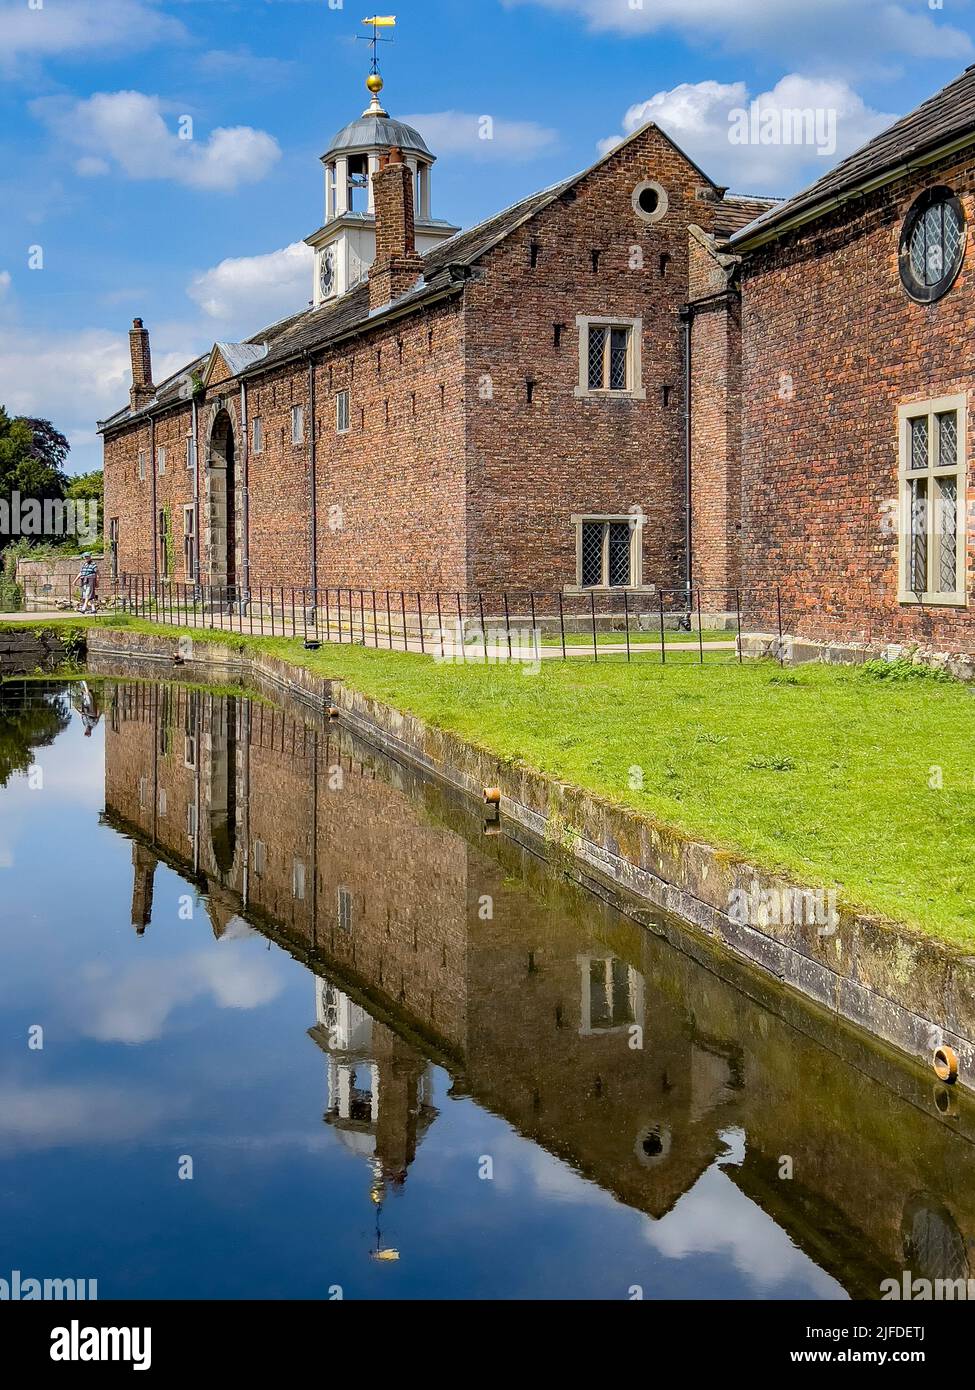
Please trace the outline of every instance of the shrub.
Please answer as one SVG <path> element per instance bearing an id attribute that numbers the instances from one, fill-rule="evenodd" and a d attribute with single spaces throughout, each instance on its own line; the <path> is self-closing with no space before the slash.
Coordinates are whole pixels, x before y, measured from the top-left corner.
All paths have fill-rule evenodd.
<path id="1" fill-rule="evenodd" d="M 953 682 L 954 678 L 947 671 L 920 664 L 916 664 L 905 658 L 900 658 L 893 661 L 874 659 L 863 664 L 859 669 L 863 677 L 869 680 L 893 682 Z"/>

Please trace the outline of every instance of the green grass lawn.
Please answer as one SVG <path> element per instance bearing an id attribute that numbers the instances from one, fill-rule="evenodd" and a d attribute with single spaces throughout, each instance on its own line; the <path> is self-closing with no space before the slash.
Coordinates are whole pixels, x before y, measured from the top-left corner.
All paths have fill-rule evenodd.
<path id="1" fill-rule="evenodd" d="M 243 639 L 247 645 L 297 662 L 443 727 L 480 746 L 631 806 L 708 843 L 742 853 L 764 868 L 788 870 L 804 884 L 840 887 L 843 901 L 908 922 L 965 948 L 975 944 L 975 688 L 897 666 L 883 679 L 867 669 L 815 665 L 786 671 L 771 662 L 711 664 L 542 663 L 540 674 L 528 675 L 516 666 L 441 666 L 425 657 L 337 645 L 309 653 L 291 639 Z M 107 618 L 98 622 L 160 632 L 147 623 Z M 631 786 L 632 768 L 642 768 L 643 790 Z M 199 632 L 197 638 L 220 641 L 222 634 Z"/>
<path id="2" fill-rule="evenodd" d="M 631 646 L 660 646 L 660 630 L 637 630 L 631 627 L 629 639 Z M 699 639 L 696 628 L 692 633 L 665 628 L 665 646 L 691 644 L 698 645 Z M 724 642 L 734 645 L 736 638 L 736 630 L 703 628 L 703 642 Z M 580 632 L 565 632 L 566 647 L 592 647 L 592 632 L 584 630 Z M 597 647 L 611 644 L 625 646 L 627 640 L 625 631 L 613 632 L 597 632 Z M 541 645 L 561 647 L 562 642 L 561 634 L 546 630 L 541 639 Z"/>

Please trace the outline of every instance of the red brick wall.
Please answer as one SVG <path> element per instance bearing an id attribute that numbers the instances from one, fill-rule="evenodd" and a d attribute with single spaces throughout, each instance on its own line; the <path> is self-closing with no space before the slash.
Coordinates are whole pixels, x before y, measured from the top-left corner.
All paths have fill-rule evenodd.
<path id="1" fill-rule="evenodd" d="M 380 329 L 329 353 L 316 367 L 318 555 L 320 585 L 345 583 L 359 588 L 464 589 L 466 545 L 463 369 L 464 319 L 459 299 L 450 299 L 424 313 Z M 336 433 L 336 396 L 347 388 L 350 399 L 350 427 L 347 434 Z"/>
<path id="2" fill-rule="evenodd" d="M 248 489 L 250 582 L 252 588 L 277 584 L 307 586 L 310 582 L 310 477 L 308 453 L 311 426 L 308 404 L 307 368 L 288 365 L 247 385 L 247 477 Z M 241 444 L 240 393 L 237 389 L 232 417 L 237 441 L 237 534 L 243 537 L 243 508 L 242 485 L 244 459 Z M 304 443 L 292 443 L 292 408 L 299 405 L 304 413 Z M 258 455 L 252 449 L 254 418 L 260 416 L 263 447 Z"/>
<path id="3" fill-rule="evenodd" d="M 194 693 L 179 687 L 146 687 L 121 684 L 108 691 L 105 770 L 105 806 L 137 828 L 161 850 L 189 867 L 194 863 L 191 808 L 198 803 L 199 869 L 207 884 L 207 910 L 218 935 L 243 908 L 245 850 L 250 854 L 247 906 L 299 942 L 382 990 L 423 1027 L 460 1049 L 466 1045 L 469 885 L 467 845 L 429 814 L 408 778 L 403 787 L 386 780 L 383 765 L 366 767 L 351 756 L 348 746 L 270 707 Z M 236 779 L 233 865 L 223 872 L 217 865 L 211 817 L 224 774 Z M 176 897 L 156 899 L 155 930 L 167 931 L 175 917 Z M 344 930 L 339 921 L 339 888 L 348 892 L 351 921 Z M 187 767 L 187 732 L 196 737 L 196 766 Z M 230 756 L 227 736 L 232 718 L 237 735 L 235 756 Z M 296 893 L 296 864 L 304 871 L 304 894 Z"/>
<path id="4" fill-rule="evenodd" d="M 104 516 L 107 543 L 109 522 L 116 516 L 120 525 L 120 541 L 118 545 L 118 568 L 122 573 L 153 575 L 154 512 L 169 511 L 172 536 L 171 578 L 182 582 L 182 506 L 192 500 L 192 473 L 186 467 L 186 436 L 191 428 L 191 406 L 186 405 L 156 417 L 156 450 L 166 448 L 166 473 L 156 479 L 156 504 L 153 508 L 153 469 L 152 426 L 146 419 L 106 438 L 104 445 Z M 146 450 L 146 481 L 139 481 L 139 450 Z"/>
<path id="5" fill-rule="evenodd" d="M 728 290 L 727 275 L 710 248 L 691 235 L 691 298 L 703 301 L 695 306 L 691 326 L 691 473 L 693 585 L 711 591 L 704 601 L 711 610 L 734 607 L 734 589 L 740 584 L 740 486 L 741 338 L 740 303 L 736 289 Z"/>
<path id="6" fill-rule="evenodd" d="M 745 583 L 781 582 L 789 626 L 808 636 L 867 640 L 916 639 L 944 648 L 972 649 L 973 623 L 970 611 L 898 605 L 898 537 L 888 518 L 898 489 L 897 410 L 901 404 L 969 390 L 975 367 L 975 248 L 970 231 L 963 269 L 952 290 L 929 307 L 912 302 L 901 286 L 897 250 L 904 218 L 920 191 L 935 184 L 949 184 L 962 199 L 970 226 L 975 213 L 975 161 L 937 165 L 858 200 L 777 244 L 754 252 L 743 270 L 743 562 Z M 968 456 L 972 460 L 972 417 L 969 409 Z M 970 585 L 975 560 L 969 548 Z"/>
<path id="7" fill-rule="evenodd" d="M 194 473 L 186 467 L 186 439 L 192 428 L 192 406 L 188 403 L 155 419 L 155 437 L 157 464 L 160 447 L 166 449 L 165 473 L 156 477 L 156 513 L 166 512 L 170 539 L 169 578 L 176 583 L 186 583 L 183 556 L 183 507 L 193 501 Z M 151 504 L 151 485 L 147 477 L 147 507 L 150 511 L 148 524 L 152 525 Z M 157 550 L 159 528 L 157 523 Z"/>
<path id="8" fill-rule="evenodd" d="M 649 129 L 577 185 L 572 201 L 559 201 L 513 234 L 483 261 L 484 277 L 468 286 L 467 383 L 471 529 L 470 577 L 473 588 L 491 590 L 506 584 L 555 589 L 577 581 L 573 513 L 624 514 L 638 506 L 646 513 L 643 566 L 645 582 L 674 586 L 683 582 L 684 503 L 683 332 L 678 315 L 688 296 L 687 224 L 708 220 L 711 205 L 695 196 L 706 180 L 660 133 Z M 579 338 L 576 316 L 643 318 L 643 382 L 647 400 L 577 398 Z M 635 214 L 630 197 L 636 185 L 648 177 L 658 180 L 669 193 L 669 211 L 662 221 L 649 224 Z M 481 382 L 490 376 L 494 399 L 482 399 Z M 563 324 L 559 349 L 555 347 L 554 324 Z M 531 242 L 538 243 L 537 266 L 531 266 Z M 535 381 L 532 404 L 528 404 L 526 381 Z M 600 250 L 598 271 L 593 272 L 592 250 Z M 634 264 L 633 247 L 642 251 L 642 267 Z M 662 275 L 660 256 L 670 257 Z"/>

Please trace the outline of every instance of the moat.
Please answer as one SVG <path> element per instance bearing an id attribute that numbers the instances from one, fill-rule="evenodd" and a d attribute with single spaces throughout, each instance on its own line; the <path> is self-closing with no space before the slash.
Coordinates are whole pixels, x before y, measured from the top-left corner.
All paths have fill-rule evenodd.
<path id="1" fill-rule="evenodd" d="M 567 878 L 453 796 L 335 727 L 261 701 L 159 683 L 8 681 L 0 691 L 0 1273 L 97 1280 L 99 1298 L 327 1298 L 876 1299 L 885 1278 L 967 1278 L 975 1272 L 974 1105 L 968 1097 L 741 970 L 722 976 Z"/>

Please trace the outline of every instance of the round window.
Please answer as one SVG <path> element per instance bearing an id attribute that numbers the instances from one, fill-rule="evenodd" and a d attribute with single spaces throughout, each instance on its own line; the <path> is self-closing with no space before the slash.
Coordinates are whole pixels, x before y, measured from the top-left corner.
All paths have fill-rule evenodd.
<path id="1" fill-rule="evenodd" d="M 908 294 L 919 303 L 932 303 L 948 291 L 958 274 L 963 260 L 966 238 L 966 221 L 961 203 L 948 188 L 938 187 L 926 191 L 913 205 L 905 220 L 901 234 L 899 258 L 902 283 Z"/>
<path id="2" fill-rule="evenodd" d="M 648 222 L 657 222 L 666 215 L 668 208 L 668 196 L 663 187 L 655 181 L 647 180 L 639 184 L 633 191 L 632 204 L 637 216 Z"/>
<path id="3" fill-rule="evenodd" d="M 652 1167 L 660 1165 L 668 1158 L 671 1148 L 671 1133 L 668 1127 L 657 1124 L 647 1125 L 639 1134 L 634 1149 L 638 1161 L 645 1167 Z"/>

